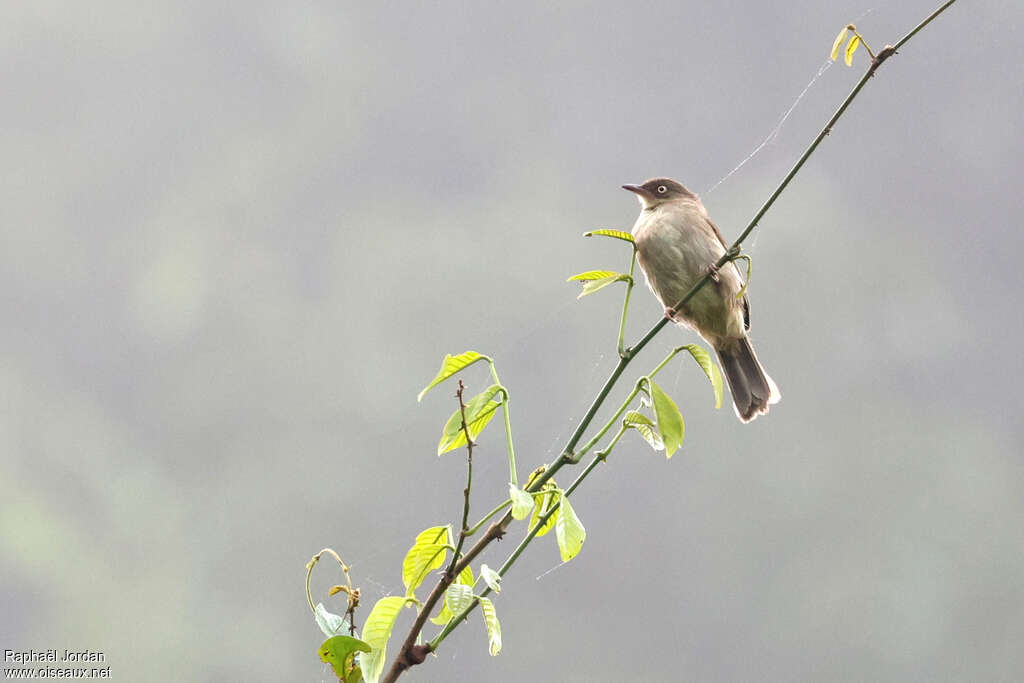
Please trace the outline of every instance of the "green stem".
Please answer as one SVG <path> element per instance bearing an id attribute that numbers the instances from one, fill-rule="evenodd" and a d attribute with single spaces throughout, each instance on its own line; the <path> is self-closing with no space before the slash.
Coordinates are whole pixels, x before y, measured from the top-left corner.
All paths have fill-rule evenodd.
<path id="1" fill-rule="evenodd" d="M 641 383 L 638 381 L 634 388 L 622 403 L 616 412 L 602 427 L 593 438 L 589 441 L 576 452 L 575 457 L 577 462 L 603 437 L 618 420 L 632 402 L 641 389 Z"/>
<path id="2" fill-rule="evenodd" d="M 625 346 L 624 342 L 626 323 L 631 294 L 634 284 L 634 275 L 637 258 L 637 250 L 634 243 L 629 273 L 623 305 L 617 344 L 617 350 L 621 359 L 625 351 Z"/>
<path id="3" fill-rule="evenodd" d="M 648 380 L 654 377 L 662 369 L 679 353 L 687 348 L 687 346 L 683 346 L 675 347 L 646 377 Z"/>
<path id="4" fill-rule="evenodd" d="M 893 46 L 893 51 L 897 50 L 944 11 L 957 0 L 949 0 L 941 6 L 908 33 Z"/>
<path id="5" fill-rule="evenodd" d="M 622 425 L 616 434 L 605 448 L 597 452 L 586 467 L 565 491 L 564 495 L 568 497 L 582 482 L 599 463 L 605 461 L 618 442 L 627 430 L 626 426 Z"/>
<path id="6" fill-rule="evenodd" d="M 876 54 L 872 51 L 863 37 L 854 29 L 853 33 L 859 40 L 869 54 L 873 61 L 876 57 Z"/>
<path id="7" fill-rule="evenodd" d="M 631 360 L 634 355 L 627 350 L 624 356 L 621 356 L 616 366 L 573 433 L 560 455 L 545 472 L 535 479 L 528 490 L 536 491 L 560 469 L 566 464 L 575 463 L 580 459 L 572 452 L 608 395 Z"/>
<path id="8" fill-rule="evenodd" d="M 495 383 L 500 386 L 503 399 L 502 404 L 504 423 L 509 461 L 510 481 L 518 487 L 518 482 L 514 448 L 511 428 L 511 424 L 508 405 L 510 400 L 509 391 L 502 385 L 498 376 L 495 365 L 492 360 L 488 359 L 489 364 L 492 377 Z"/>
<path id="9" fill-rule="evenodd" d="M 466 532 L 466 536 L 470 536 L 476 533 L 480 527 L 492 518 L 499 512 L 512 503 L 511 499 L 506 499 L 505 501 L 496 507 Z"/>
<path id="10" fill-rule="evenodd" d="M 639 379 L 634 388 L 622 403 L 616 412 L 602 427 L 592 439 L 576 451 L 574 456 L 577 462 L 590 451 L 590 450 L 610 429 L 618 420 L 634 399 L 641 389 L 643 380 L 652 378 L 679 353 L 689 348 L 685 345 L 674 348 L 647 376 Z"/>

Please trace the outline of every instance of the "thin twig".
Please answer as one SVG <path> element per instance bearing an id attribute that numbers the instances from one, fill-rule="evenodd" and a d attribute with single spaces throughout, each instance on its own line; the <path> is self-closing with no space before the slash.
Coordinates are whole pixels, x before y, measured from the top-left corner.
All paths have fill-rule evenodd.
<path id="1" fill-rule="evenodd" d="M 466 417 L 466 407 L 463 397 L 465 387 L 461 379 L 458 382 L 458 388 L 456 393 L 462 420 L 461 428 L 466 439 L 467 459 L 467 480 L 464 492 L 464 501 L 462 523 L 460 529 L 458 541 L 449 566 L 446 571 L 449 581 L 453 580 L 455 575 L 454 568 L 458 561 L 466 538 L 469 534 L 468 521 L 470 506 L 470 496 L 472 481 L 472 457 L 475 444 L 470 433 Z"/>
<path id="2" fill-rule="evenodd" d="M 331 594 L 338 592 L 345 592 L 347 597 L 347 605 L 343 618 L 348 620 L 350 635 L 354 637 L 356 632 L 355 617 L 355 610 L 359 605 L 361 594 L 360 589 L 352 586 L 349 567 L 343 561 L 339 554 L 331 548 L 324 548 L 319 552 L 307 563 L 306 588 L 307 599 L 311 610 L 316 614 L 316 610 L 313 602 L 310 585 L 312 571 L 324 554 L 329 554 L 338 562 L 345 576 L 347 586 L 338 585 L 333 588 Z"/>

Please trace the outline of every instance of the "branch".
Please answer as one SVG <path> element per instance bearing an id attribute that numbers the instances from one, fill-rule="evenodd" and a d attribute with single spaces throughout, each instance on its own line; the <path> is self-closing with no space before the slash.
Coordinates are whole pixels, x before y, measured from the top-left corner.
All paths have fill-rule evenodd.
<path id="1" fill-rule="evenodd" d="M 466 538 L 469 534 L 468 521 L 470 506 L 470 496 L 472 481 L 472 457 L 475 444 L 471 436 L 466 418 L 466 406 L 463 399 L 464 385 L 461 378 L 458 382 L 458 388 L 456 394 L 461 414 L 462 421 L 461 428 L 466 439 L 467 455 L 467 482 L 464 491 L 464 502 L 462 522 L 460 529 L 459 538 L 450 564 L 446 572 L 449 582 L 453 580 L 456 575 L 454 568 L 457 563 Z"/>
<path id="2" fill-rule="evenodd" d="M 433 649 L 429 644 L 417 646 L 416 641 L 431 613 L 453 580 L 445 572 L 422 605 L 420 611 L 399 651 L 398 656 L 380 682 L 385 683 L 393 683 L 407 669 L 424 661 L 426 657 Z M 457 576 L 494 540 L 499 540 L 505 535 L 505 529 L 511 521 L 511 513 L 506 513 L 500 520 L 492 524 L 484 535 L 466 553 L 453 569 L 453 575 Z"/>
<path id="3" fill-rule="evenodd" d="M 382 679 L 382 683 L 394 683 L 406 669 L 422 662 L 465 617 L 477 601 L 453 619 L 432 642 L 416 646 L 416 641 L 431 611 L 456 576 L 495 539 L 500 539 L 511 520 L 511 514 L 507 511 L 449 571 L 444 573 L 426 601 L 405 640 L 394 663 Z M 715 265 L 720 269 L 728 262 L 740 257 L 740 247 L 838 121 L 878 68 L 902 46 L 957 0 L 948 0 L 892 46 L 886 46 L 874 58 L 865 73 L 751 220 L 737 239 Z M 632 347 L 623 349 L 620 342 L 620 359 L 569 439 L 558 458 L 527 486 L 526 491 L 536 492 L 564 466 L 577 463 L 585 451 L 576 454 L 574 450 L 607 397 L 631 361 L 659 332 L 670 321 L 663 317 Z M 504 575 L 558 507 L 553 505 L 504 563 L 498 573 Z M 566 492 L 572 492 L 606 455 L 621 435 L 621 431 L 606 448 L 598 453 Z M 673 308 L 677 309 L 686 304 L 712 277 L 709 270 L 684 296 Z M 624 331 L 624 320 L 631 288 L 627 288 L 620 334 Z M 487 588 L 480 595 L 485 596 L 490 592 Z"/>

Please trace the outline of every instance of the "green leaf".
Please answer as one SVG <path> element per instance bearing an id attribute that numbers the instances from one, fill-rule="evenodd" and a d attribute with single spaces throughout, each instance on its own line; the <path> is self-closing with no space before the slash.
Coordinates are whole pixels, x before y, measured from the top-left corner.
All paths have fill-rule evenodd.
<path id="1" fill-rule="evenodd" d="M 557 518 L 555 527 L 556 531 L 556 537 L 562 562 L 568 562 L 578 554 L 584 542 L 586 535 L 585 529 L 573 509 L 567 498 L 562 496 L 559 510 L 556 514 Z"/>
<path id="2" fill-rule="evenodd" d="M 719 369 L 712 359 L 710 353 L 700 346 L 696 344 L 690 344 L 685 346 L 693 358 L 700 366 L 708 378 L 712 385 L 715 397 L 715 406 L 717 410 L 721 408 L 723 392 L 723 379 Z"/>
<path id="3" fill-rule="evenodd" d="M 445 625 L 452 619 L 453 615 L 448 608 L 446 600 L 441 600 L 441 608 L 436 616 L 430 619 L 431 622 L 438 625 Z"/>
<path id="4" fill-rule="evenodd" d="M 435 624 L 442 625 L 447 624 L 454 616 L 449 609 L 446 600 L 441 600 L 441 608 L 437 616 L 433 617 L 430 621 Z M 462 571 L 456 579 L 456 583 L 466 585 L 472 587 L 475 583 L 471 566 L 467 565 Z"/>
<path id="5" fill-rule="evenodd" d="M 501 403 L 492 400 L 494 396 L 503 392 L 503 388 L 497 384 L 493 384 L 484 391 L 470 399 L 466 404 L 465 416 L 471 437 L 475 440 L 494 416 L 494 412 Z M 444 426 L 438 448 L 438 455 L 442 454 L 466 445 L 465 434 L 462 429 L 462 412 L 461 408 L 454 411 Z"/>
<path id="6" fill-rule="evenodd" d="M 483 615 L 488 635 L 489 643 L 489 652 L 491 656 L 496 656 L 500 651 L 502 646 L 500 626 L 493 603 L 487 597 L 480 597 L 479 601 Z"/>
<path id="7" fill-rule="evenodd" d="M 445 425 L 438 445 L 437 454 L 441 455 L 466 445 L 466 436 L 462 426 L 462 414 L 461 409 L 457 409 L 448 420 Z M 476 411 L 475 416 L 471 417 L 469 404 L 467 404 L 466 416 L 468 429 L 470 436 L 474 441 L 495 415 L 495 411 L 502 403 L 491 400 Z"/>
<path id="8" fill-rule="evenodd" d="M 635 245 L 635 241 L 631 233 L 616 230 L 606 229 L 599 229 L 584 233 L 584 237 L 597 236 L 604 236 L 619 239 Z"/>
<path id="9" fill-rule="evenodd" d="M 622 274 L 615 271 L 595 270 L 591 270 L 572 276 L 567 279 L 567 282 L 574 281 L 589 281 L 598 280 L 619 275 Z"/>
<path id="10" fill-rule="evenodd" d="M 596 292 L 613 283 L 619 281 L 632 281 L 632 278 L 626 274 L 610 272 L 609 275 L 596 279 L 584 281 L 582 292 L 578 295 L 578 299 Z"/>
<path id="11" fill-rule="evenodd" d="M 548 482 L 545 486 L 546 493 L 535 497 L 535 504 L 531 518 L 530 525 L 530 529 L 533 529 L 537 524 L 542 516 L 552 507 L 557 504 L 560 494 L 552 483 Z M 552 514 L 535 535 L 538 537 L 545 535 L 554 527 L 556 519 L 556 514 Z"/>
<path id="12" fill-rule="evenodd" d="M 683 418 L 674 401 L 652 380 L 648 380 L 658 428 L 664 442 L 666 451 L 666 457 L 670 458 L 683 442 L 685 429 Z"/>
<path id="13" fill-rule="evenodd" d="M 340 635 L 347 630 L 349 625 L 348 620 L 342 616 L 329 612 L 322 603 L 318 603 L 315 608 L 314 613 L 315 619 L 317 623 L 326 636 L 330 637 Z"/>
<path id="14" fill-rule="evenodd" d="M 851 66 L 854 53 L 857 49 L 861 41 L 859 35 L 855 35 L 849 42 L 845 50 L 844 61 L 847 66 Z"/>
<path id="15" fill-rule="evenodd" d="M 406 598 L 398 596 L 390 596 L 379 599 L 374 606 L 363 627 L 363 641 L 371 647 L 370 652 L 359 653 L 359 663 L 366 683 L 378 683 L 386 660 L 386 647 L 398 614 L 406 602 Z"/>
<path id="16" fill-rule="evenodd" d="M 476 420 L 479 416 L 489 405 L 494 396 L 502 393 L 503 387 L 498 384 L 493 384 L 484 391 L 471 398 L 466 404 L 466 415 L 469 422 Z"/>
<path id="17" fill-rule="evenodd" d="M 848 34 L 848 27 L 844 27 L 835 39 L 830 55 L 831 60 L 835 61 L 838 56 L 840 46 Z"/>
<path id="18" fill-rule="evenodd" d="M 489 360 L 488 357 L 474 351 L 467 351 L 456 356 L 446 355 L 442 362 L 441 368 L 435 377 L 419 394 L 417 400 L 421 401 L 424 395 L 431 389 L 452 376 L 460 370 L 480 360 Z"/>
<path id="19" fill-rule="evenodd" d="M 654 450 L 663 450 L 665 446 L 661 436 L 653 422 L 643 414 L 636 411 L 629 411 L 623 419 L 623 424 L 628 427 L 636 430 Z"/>
<path id="20" fill-rule="evenodd" d="M 481 577 L 490 589 L 499 594 L 501 590 L 500 583 L 502 579 L 500 574 L 492 569 L 486 564 L 482 564 L 480 570 Z"/>
<path id="21" fill-rule="evenodd" d="M 524 519 L 529 516 L 534 506 L 534 501 L 533 496 L 510 483 L 509 486 L 509 492 L 512 503 L 512 507 L 511 512 L 513 519 L 518 520 Z"/>
<path id="22" fill-rule="evenodd" d="M 320 658 L 331 665 L 339 679 L 346 680 L 355 667 L 354 658 L 356 652 L 371 652 L 371 647 L 362 640 L 343 635 L 336 635 L 323 642 L 318 651 Z"/>
<path id="23" fill-rule="evenodd" d="M 472 587 L 461 583 L 454 583 L 446 589 L 445 600 L 448 608 L 453 615 L 459 614 L 471 604 L 474 597 Z"/>
<path id="24" fill-rule="evenodd" d="M 648 417 L 637 411 L 628 411 L 623 418 L 623 423 L 628 427 L 634 427 L 637 425 L 645 425 L 651 427 L 655 427 L 654 422 L 649 419 Z"/>
<path id="25" fill-rule="evenodd" d="M 415 590 L 425 579 L 429 572 L 443 565 L 447 554 L 446 546 L 451 545 L 451 537 L 450 526 L 435 526 L 422 531 L 416 538 L 415 542 L 403 560 L 402 577 L 407 590 L 406 595 L 413 596 Z"/>

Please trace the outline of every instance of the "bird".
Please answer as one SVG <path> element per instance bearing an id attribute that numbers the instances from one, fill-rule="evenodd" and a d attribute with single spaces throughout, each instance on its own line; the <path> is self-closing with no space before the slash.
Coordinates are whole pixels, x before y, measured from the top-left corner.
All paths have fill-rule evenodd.
<path id="1" fill-rule="evenodd" d="M 665 309 L 665 316 L 677 324 L 692 329 L 714 348 L 729 385 L 736 414 L 745 424 L 766 412 L 782 398 L 778 388 L 759 362 L 749 339 L 750 309 L 747 293 L 740 295 L 745 283 L 735 263 L 729 262 L 720 269 L 715 266 L 728 248 L 719 230 L 711 220 L 699 197 L 675 180 L 659 176 L 638 185 L 630 184 L 621 186 L 636 195 L 641 205 L 641 212 L 632 230 L 636 248 L 637 259 L 649 287 Z M 697 281 L 710 273 L 712 278 L 691 299 L 677 309 L 679 302 Z"/>

